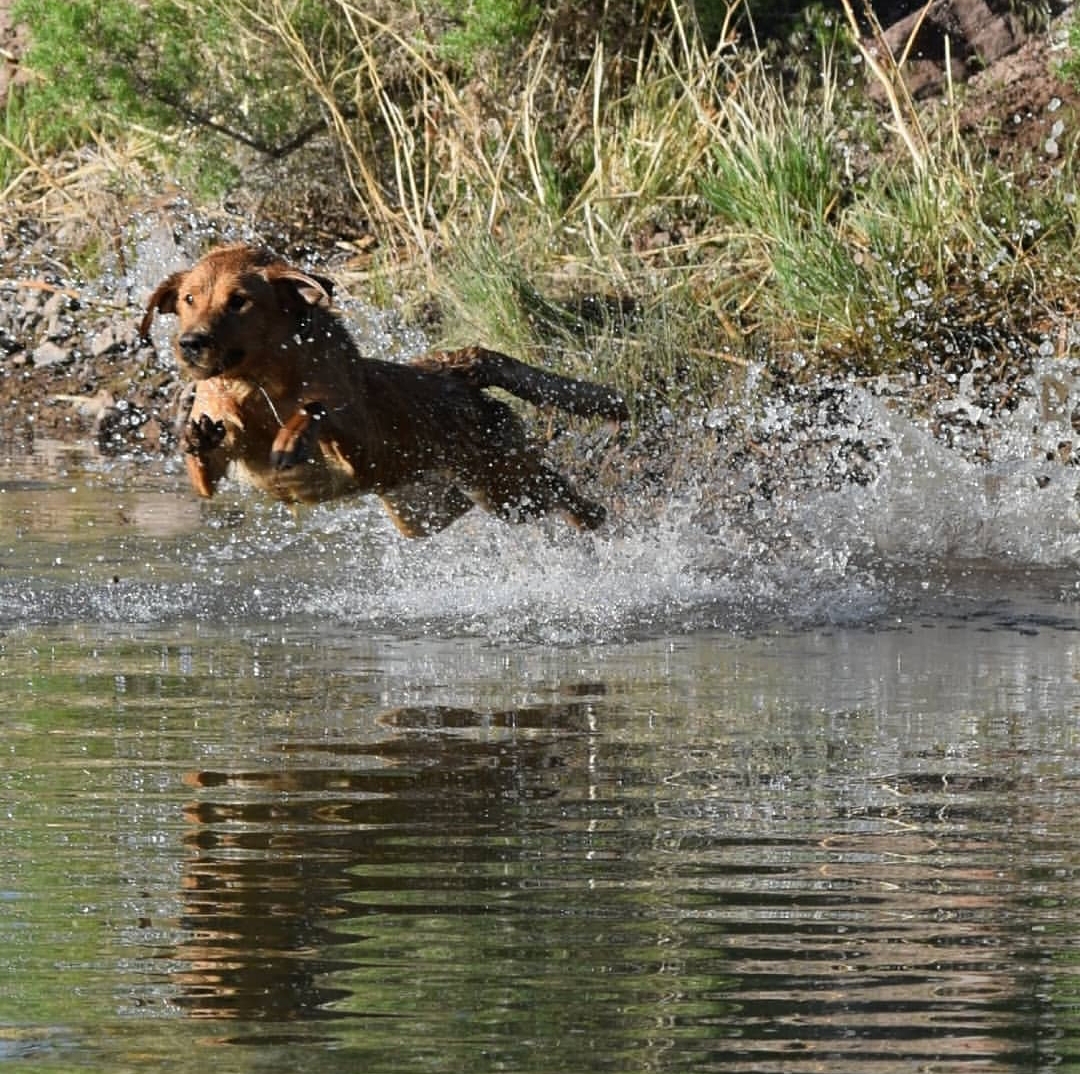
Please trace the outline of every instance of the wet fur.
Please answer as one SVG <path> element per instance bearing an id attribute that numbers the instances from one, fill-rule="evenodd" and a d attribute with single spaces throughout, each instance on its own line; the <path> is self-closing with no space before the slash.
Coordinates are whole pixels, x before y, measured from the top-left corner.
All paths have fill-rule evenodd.
<path id="1" fill-rule="evenodd" d="M 331 310 L 332 283 L 325 278 L 299 270 L 260 248 L 243 245 L 216 249 L 189 269 L 165 278 L 150 297 L 140 330 L 147 336 L 154 314 L 176 314 L 180 323 L 174 347 L 181 370 L 196 382 L 181 436 L 189 476 L 197 494 L 209 498 L 228 470 L 285 503 L 316 503 L 348 494 L 375 493 L 403 533 L 416 537 L 439 530 L 477 504 L 510 521 L 531 519 L 557 509 L 578 527 L 592 529 L 604 522 L 604 507 L 578 494 L 567 480 L 546 461 L 512 408 L 483 389 L 497 386 L 535 403 L 555 405 L 579 414 L 623 420 L 626 403 L 611 389 L 541 371 L 507 356 L 479 348 L 433 353 L 404 364 L 361 357 L 343 323 Z"/>

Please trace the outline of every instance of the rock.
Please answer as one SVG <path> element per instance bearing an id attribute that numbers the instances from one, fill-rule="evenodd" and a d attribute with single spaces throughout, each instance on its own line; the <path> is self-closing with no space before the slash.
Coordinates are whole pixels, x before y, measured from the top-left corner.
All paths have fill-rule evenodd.
<path id="1" fill-rule="evenodd" d="M 946 58 L 950 61 L 949 72 L 953 82 L 961 82 L 972 74 L 1016 50 L 1029 37 L 1018 17 L 1007 11 L 997 15 L 985 0 L 935 0 L 926 11 L 921 4 L 917 10 L 889 26 L 884 32 L 884 40 L 892 54 L 898 60 L 906 53 L 908 57 L 903 70 L 905 84 L 913 97 L 922 98 L 941 92 L 945 84 Z M 880 95 L 879 87 L 871 87 L 874 96 Z"/>
<path id="2" fill-rule="evenodd" d="M 120 333 L 115 325 L 106 325 L 103 329 L 92 336 L 89 345 L 89 352 L 92 358 L 98 358 L 121 348 L 125 342 L 121 337 Z"/>
<path id="3" fill-rule="evenodd" d="M 99 450 L 106 455 L 124 451 L 140 439 L 138 431 L 146 423 L 148 416 L 141 408 L 134 406 L 127 400 L 117 400 L 113 406 L 103 408 L 96 421 L 93 433 Z"/>
<path id="4" fill-rule="evenodd" d="M 141 426 L 140 433 L 144 449 L 150 452 L 157 453 L 163 451 L 166 446 L 166 429 L 158 418 L 152 416 Z"/>
<path id="5" fill-rule="evenodd" d="M 59 318 L 60 315 L 68 310 L 72 303 L 68 296 L 60 292 L 53 292 L 45 301 L 40 311 L 42 316 L 47 319 Z"/>
<path id="6" fill-rule="evenodd" d="M 45 299 L 39 290 L 32 289 L 20 289 L 17 294 L 19 312 L 24 322 L 31 319 L 40 318 Z"/>
<path id="7" fill-rule="evenodd" d="M 15 354 L 23 349 L 22 342 L 10 331 L 8 324 L 0 323 L 0 356 Z"/>
<path id="8" fill-rule="evenodd" d="M 1047 177 L 1061 166 L 1060 160 L 1075 134 L 1080 96 L 1075 85 L 1061 74 L 1056 42 L 1059 35 L 1034 35 L 1021 48 L 1001 59 L 991 68 L 972 77 L 966 88 L 959 116 L 961 136 L 975 138 L 989 146 L 995 162 L 1004 170 L 1022 169 L 1030 182 Z"/>
<path id="9" fill-rule="evenodd" d="M 0 108 L 6 103 L 8 90 L 11 85 L 24 83 L 30 79 L 30 72 L 20 66 L 20 60 L 26 46 L 28 38 L 26 27 L 15 23 L 10 13 L 10 4 L 0 4 Z"/>
<path id="10" fill-rule="evenodd" d="M 116 402 L 112 394 L 107 389 L 102 389 L 94 395 L 81 396 L 61 393 L 53 396 L 53 403 L 65 403 L 74 407 L 77 414 L 84 422 L 96 425 L 100 421 L 103 414 L 114 407 Z"/>
<path id="11" fill-rule="evenodd" d="M 72 326 L 69 320 L 56 315 L 48 319 L 45 323 L 43 335 L 46 340 L 62 343 L 70 338 L 72 333 Z"/>
<path id="12" fill-rule="evenodd" d="M 36 347 L 32 354 L 32 362 L 35 368 L 43 368 L 68 363 L 72 358 L 71 350 L 51 340 L 48 340 Z"/>

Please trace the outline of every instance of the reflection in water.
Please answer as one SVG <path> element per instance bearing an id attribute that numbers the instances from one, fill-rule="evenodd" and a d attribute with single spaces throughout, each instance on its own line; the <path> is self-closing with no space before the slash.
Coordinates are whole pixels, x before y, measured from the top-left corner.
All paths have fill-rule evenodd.
<path id="1" fill-rule="evenodd" d="M 391 733 L 376 743 L 283 743 L 287 767 L 267 772 L 194 772 L 184 780 L 201 794 L 184 812 L 193 829 L 184 839 L 189 856 L 184 869 L 182 927 L 192 935 L 177 954 L 187 968 L 177 975 L 182 987 L 177 1003 L 202 1017 L 283 1020 L 334 1017 L 332 1002 L 349 994 L 329 983 L 328 974 L 349 968 L 350 961 L 316 954 L 338 951 L 353 938 L 334 926 L 357 913 L 347 897 L 362 889 L 359 872 L 388 872 L 403 859 L 397 844 L 404 835 L 433 843 L 423 860 L 433 866 L 448 842 L 492 830 L 512 842 L 513 805 L 523 797 L 554 793 L 549 773 L 565 765 L 561 743 L 531 736 L 535 729 L 556 728 L 563 742 L 571 743 L 570 728 L 585 729 L 590 708 L 586 703 L 480 716 L 465 709 L 397 709 L 378 720 Z M 413 890 L 409 877 L 387 881 L 390 889 Z M 294 762 L 296 757 L 320 762 L 316 767 Z"/>
<path id="2" fill-rule="evenodd" d="M 177 496 L 175 474 L 122 479 L 102 467 L 68 478 L 61 458 L 48 473 L 0 474 L 0 1057 L 30 1058 L 44 1071 L 354 1071 L 785 1072 L 1038 1071 L 1080 1064 L 1080 655 L 1075 572 L 892 560 L 864 574 L 840 542 L 763 548 L 746 533 L 705 531 L 676 506 L 662 524 L 585 538 L 491 525 L 478 518 L 421 547 L 388 537 L 363 507 L 343 507 L 295 521 L 245 502 L 206 510 Z"/>
<path id="3" fill-rule="evenodd" d="M 679 704 L 644 715 L 626 706 L 621 690 L 588 683 L 577 698 L 492 712 L 451 705 L 408 706 L 382 712 L 363 735 L 285 736 L 261 766 L 191 773 L 180 923 L 185 938 L 172 953 L 177 1006 L 197 1017 L 279 1025 L 316 1021 L 341 1053 L 376 1064 L 393 1054 L 396 1069 L 475 1069 L 480 1046 L 488 1069 L 530 1070 L 539 1045 L 551 1070 L 1021 1070 L 1074 1055 L 1077 987 L 1073 828 L 1072 772 L 1031 762 L 1041 737 L 1015 718 L 973 716 L 982 732 L 963 746 L 913 714 L 901 729 L 869 710 L 753 717 L 721 707 L 711 719 L 687 718 Z M 219 1039 L 254 1040 L 242 1027 Z"/>

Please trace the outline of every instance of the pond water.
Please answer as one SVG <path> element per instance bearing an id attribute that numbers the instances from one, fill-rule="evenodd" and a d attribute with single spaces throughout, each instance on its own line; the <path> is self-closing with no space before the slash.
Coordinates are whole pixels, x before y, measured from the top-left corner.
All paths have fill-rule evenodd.
<path id="1" fill-rule="evenodd" d="M 192 501 L 174 464 L 105 463 L 47 443 L 0 465 L 0 1060 L 30 1071 L 586 1071 L 1038 1071 L 1080 1065 L 1080 592 L 1070 557 L 858 556 L 836 541 L 840 513 L 857 520 L 865 499 L 817 517 L 820 542 L 766 553 L 745 533 L 700 524 L 691 504 L 673 502 L 658 520 L 582 537 L 552 526 L 512 529 L 477 516 L 424 544 L 402 542 L 370 504 L 323 507 L 298 519 L 239 493 L 207 508 Z M 993 532 L 997 507 L 975 520 Z"/>

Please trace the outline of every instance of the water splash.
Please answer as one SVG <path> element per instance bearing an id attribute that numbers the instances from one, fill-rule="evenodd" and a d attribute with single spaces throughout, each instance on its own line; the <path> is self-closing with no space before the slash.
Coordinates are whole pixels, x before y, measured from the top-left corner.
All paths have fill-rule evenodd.
<path id="1" fill-rule="evenodd" d="M 499 640 L 530 640 L 566 644 L 674 633 L 705 627 L 746 628 L 781 613 L 817 614 L 810 593 L 827 575 L 830 583 L 843 583 L 844 594 L 829 611 L 838 617 L 865 598 L 864 586 L 818 560 L 809 573 L 794 571 L 792 562 L 771 563 L 747 553 L 744 540 L 725 541 L 701 530 L 695 519 L 694 501 L 671 502 L 656 521 L 619 526 L 614 533 L 581 535 L 554 529 L 554 525 L 512 529 L 476 514 L 451 531 L 424 545 L 391 541 L 381 545 L 374 556 L 355 550 L 355 569 L 329 586 L 317 585 L 307 594 L 306 611 L 391 630 L 410 623 L 415 630 L 472 634 Z"/>
<path id="2" fill-rule="evenodd" d="M 1013 407 L 990 414 L 967 376 L 919 415 L 907 404 L 919 387 L 823 379 L 798 392 L 774 390 L 751 370 L 742 395 L 725 405 L 668 417 L 652 435 L 645 466 L 631 472 L 635 446 L 616 459 L 601 498 L 615 505 L 612 522 L 597 534 L 576 534 L 554 519 L 537 526 L 508 527 L 477 511 L 424 543 L 402 540 L 373 501 L 325 505 L 298 520 L 246 493 L 202 511 L 187 497 L 182 475 L 169 462 L 155 475 L 150 503 L 132 503 L 131 481 L 145 481 L 145 463 L 118 461 L 43 467 L 27 486 L 25 460 L 0 466 L 0 631 L 35 622 L 124 624 L 231 623 L 241 628 L 326 623 L 371 633 L 483 637 L 498 641 L 576 644 L 713 629 L 741 631 L 845 623 L 880 624 L 900 610 L 927 605 L 927 593 L 957 592 L 956 577 L 984 574 L 988 597 L 1034 573 L 1051 598 L 1075 598 L 1080 552 L 1079 481 L 1072 448 L 1080 413 L 1080 371 L 1045 357 L 1022 385 Z M 164 274 L 195 259 L 208 242 L 256 238 L 239 227 L 177 226 L 176 215 L 168 228 L 149 220 L 136 227 L 135 250 L 121 281 L 136 305 Z M 407 356 L 424 348 L 421 333 L 407 331 L 397 316 L 342 297 L 363 352 Z M 65 498 L 81 480 L 96 493 L 73 514 Z M 163 522 L 162 497 L 185 508 Z M 41 516 L 50 487 L 63 505 Z M 169 361 L 162 335 L 158 356 Z"/>
<path id="3" fill-rule="evenodd" d="M 857 555 L 907 563 L 933 561 L 988 562 L 1020 568 L 1074 568 L 1080 564 L 1080 513 L 1077 502 L 1079 476 L 1069 454 L 1062 458 L 1059 447 L 1076 435 L 1046 414 L 1039 400 L 1047 375 L 1063 386 L 1061 371 L 1053 369 L 1035 374 L 1028 399 L 1017 410 L 998 419 L 982 453 L 990 457 L 975 462 L 967 452 L 950 445 L 924 425 L 901 416 L 878 400 L 868 400 L 884 446 L 873 481 L 808 498 L 796 506 L 804 526 L 814 528 L 825 546 L 846 545 Z M 1069 379 L 1067 393 L 1075 395 L 1078 386 Z"/>

